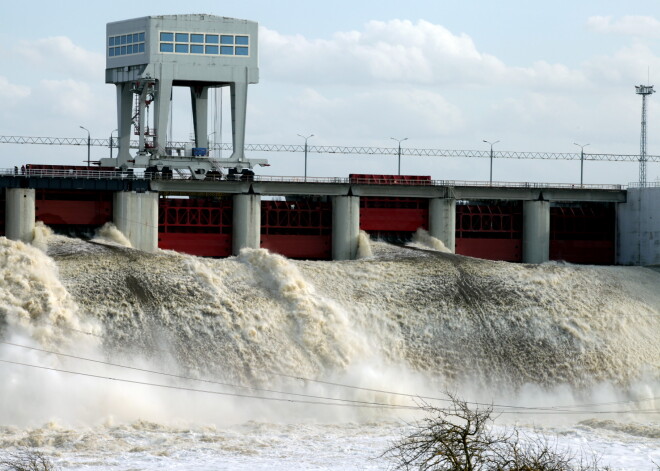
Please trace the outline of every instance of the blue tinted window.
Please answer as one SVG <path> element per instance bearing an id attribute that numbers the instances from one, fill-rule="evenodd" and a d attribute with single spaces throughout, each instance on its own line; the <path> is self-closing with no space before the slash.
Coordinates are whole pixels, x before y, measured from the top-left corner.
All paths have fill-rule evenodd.
<path id="1" fill-rule="evenodd" d="M 114 48 L 109 48 L 109 55 L 110 57 L 114 56 Z"/>
<path id="2" fill-rule="evenodd" d="M 145 45 L 144 43 L 140 43 L 139 46 L 139 53 L 143 53 L 145 50 Z"/>
<path id="3" fill-rule="evenodd" d="M 235 49 L 235 54 L 237 55 L 244 56 L 248 56 L 248 47 L 241 47 L 237 46 Z"/>
<path id="4" fill-rule="evenodd" d="M 226 55 L 233 55 L 233 50 L 234 50 L 233 46 L 221 46 L 221 54 Z"/>
<path id="5" fill-rule="evenodd" d="M 139 38 L 138 38 L 140 42 L 146 41 L 145 40 L 145 34 L 146 33 L 142 32 L 140 33 L 139 34 Z"/>
<path id="6" fill-rule="evenodd" d="M 213 44 L 218 44 L 219 37 L 217 36 L 219 35 L 211 34 L 207 34 L 206 37 L 206 43 Z"/>
<path id="7" fill-rule="evenodd" d="M 121 46 L 121 55 L 125 55 L 126 53 L 126 46 Z"/>
<path id="8" fill-rule="evenodd" d="M 133 42 L 135 43 L 139 42 L 139 37 L 138 33 L 134 33 L 133 36 Z"/>
<path id="9" fill-rule="evenodd" d="M 109 46 L 114 46 L 114 37 L 109 37 Z"/>
<path id="10" fill-rule="evenodd" d="M 205 51 L 206 54 L 218 54 L 218 46 L 208 45 L 207 44 Z"/>
<path id="11" fill-rule="evenodd" d="M 190 42 L 195 43 L 203 43 L 204 41 L 204 35 L 202 34 L 191 34 L 190 37 Z"/>
<path id="12" fill-rule="evenodd" d="M 247 45 L 249 44 L 249 40 L 248 36 L 236 36 L 235 41 L 236 44 L 239 45 Z"/>
<path id="13" fill-rule="evenodd" d="M 122 35 L 124 36 L 121 36 L 121 44 L 126 44 L 126 35 Z"/>
<path id="14" fill-rule="evenodd" d="M 120 47 L 115 47 L 114 50 L 114 55 L 116 56 L 120 55 Z"/>
<path id="15" fill-rule="evenodd" d="M 175 47 L 175 52 L 180 53 L 188 53 L 188 45 L 186 44 L 176 44 Z"/>
<path id="16" fill-rule="evenodd" d="M 176 33 L 176 41 L 179 42 L 188 42 L 188 36 L 190 36 L 186 33 Z"/>
<path id="17" fill-rule="evenodd" d="M 172 42 L 174 39 L 174 35 L 173 33 L 169 33 L 161 32 L 160 35 L 160 41 Z"/>
<path id="18" fill-rule="evenodd" d="M 127 37 L 127 44 L 131 44 L 133 41 L 133 36 L 132 34 L 128 34 Z"/>
<path id="19" fill-rule="evenodd" d="M 161 43 L 160 46 L 160 52 L 172 52 L 174 51 L 173 44 L 171 43 Z"/>
<path id="20" fill-rule="evenodd" d="M 226 35 L 222 35 L 221 38 L 221 44 L 234 44 L 234 37 L 232 36 Z"/>
<path id="21" fill-rule="evenodd" d="M 190 46 L 190 52 L 196 54 L 203 54 L 204 52 L 204 46 L 202 45 L 198 45 L 194 44 Z"/>
<path id="22" fill-rule="evenodd" d="M 132 51 L 133 46 L 131 45 L 127 45 L 126 48 L 126 53 L 128 54 L 132 54 L 133 50 Z"/>

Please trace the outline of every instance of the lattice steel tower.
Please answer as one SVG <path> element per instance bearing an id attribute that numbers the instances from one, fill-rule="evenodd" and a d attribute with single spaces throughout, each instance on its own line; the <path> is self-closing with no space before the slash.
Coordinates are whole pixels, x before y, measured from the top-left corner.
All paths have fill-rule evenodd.
<path id="1" fill-rule="evenodd" d="M 642 113 L 641 126 L 640 149 L 640 153 L 639 160 L 640 164 L 639 173 L 639 182 L 641 187 L 645 187 L 647 179 L 646 176 L 646 146 L 647 140 L 646 135 L 646 97 L 655 92 L 652 85 L 642 85 L 638 86 L 635 86 L 637 94 L 642 96 Z"/>

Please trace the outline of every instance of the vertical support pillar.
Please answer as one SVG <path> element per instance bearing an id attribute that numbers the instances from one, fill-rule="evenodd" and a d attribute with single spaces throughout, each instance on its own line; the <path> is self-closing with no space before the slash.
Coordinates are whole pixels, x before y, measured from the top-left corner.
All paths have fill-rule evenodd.
<path id="1" fill-rule="evenodd" d="M 34 236 L 35 220 L 35 205 L 36 197 L 34 189 L 11 188 L 6 188 L 5 229 L 5 236 L 9 239 L 28 243 L 32 242 Z"/>
<path id="2" fill-rule="evenodd" d="M 203 86 L 190 86 L 194 130 L 196 147 L 208 148 L 208 93 L 209 87 Z"/>
<path id="3" fill-rule="evenodd" d="M 358 245 L 360 226 L 360 210 L 359 197 L 351 196 L 334 196 L 332 199 L 332 260 L 354 260 L 357 256 Z"/>
<path id="4" fill-rule="evenodd" d="M 128 82 L 116 83 L 117 105 L 117 113 L 118 121 L 117 125 L 118 131 L 118 145 L 117 166 L 125 168 L 129 160 L 131 159 L 130 150 L 131 126 L 132 122 L 132 97 L 131 84 Z"/>
<path id="5" fill-rule="evenodd" d="M 434 198 L 429 200 L 429 234 L 433 237 L 442 241 L 446 247 L 455 253 L 456 210 L 456 200 L 453 198 Z"/>
<path id="6" fill-rule="evenodd" d="M 550 203 L 547 201 L 525 201 L 523 204 L 523 263 L 542 263 L 549 260 L 550 235 Z"/>
<path id="7" fill-rule="evenodd" d="M 255 249 L 260 248 L 261 224 L 261 199 L 260 195 L 250 194 L 238 194 L 233 196 L 233 224 L 232 251 L 233 255 L 238 255 L 243 248 L 251 248 Z"/>
<path id="8" fill-rule="evenodd" d="M 231 101 L 232 125 L 232 131 L 233 153 L 230 159 L 241 161 L 245 160 L 244 153 L 245 130 L 246 120 L 247 92 L 247 76 L 245 81 L 239 81 L 231 83 L 230 87 Z"/>
<path id="9" fill-rule="evenodd" d="M 158 192 L 152 192 L 140 193 L 134 192 L 118 192 L 114 193 L 113 216 L 114 225 L 128 238 L 134 248 L 140 250 L 147 252 L 155 252 L 158 245 Z"/>
<path id="10" fill-rule="evenodd" d="M 164 155 L 167 144 L 167 129 L 168 125 L 172 94 L 172 76 L 171 72 L 166 75 L 166 71 L 164 67 L 161 71 L 162 77 L 158 82 L 157 96 L 155 106 L 154 126 L 156 135 L 155 140 L 155 147 Z"/>

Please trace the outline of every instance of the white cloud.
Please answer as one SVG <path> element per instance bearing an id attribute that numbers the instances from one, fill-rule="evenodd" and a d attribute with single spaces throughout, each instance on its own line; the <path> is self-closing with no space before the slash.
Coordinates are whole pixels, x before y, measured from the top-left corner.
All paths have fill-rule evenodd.
<path id="1" fill-rule="evenodd" d="M 596 32 L 606 34 L 617 34 L 641 37 L 654 38 L 660 38 L 660 21 L 650 16 L 624 16 L 618 19 L 614 19 L 610 16 L 594 16 L 587 19 L 587 27 Z"/>
<path id="2" fill-rule="evenodd" d="M 473 40 L 466 34 L 456 35 L 442 26 L 421 20 L 415 23 L 401 20 L 392 20 L 387 22 L 373 21 L 366 24 L 363 31 L 338 32 L 329 40 L 309 40 L 299 35 L 286 36 L 262 27 L 260 39 L 261 59 L 264 79 L 295 82 L 345 84 L 362 86 L 366 83 L 400 83 L 426 85 L 449 85 L 453 86 L 511 84 L 551 87 L 565 87 L 586 83 L 580 71 L 573 71 L 565 66 L 540 61 L 529 67 L 508 67 L 496 57 L 479 51 Z"/>
<path id="3" fill-rule="evenodd" d="M 59 36 L 39 39 L 32 41 L 21 41 L 16 48 L 16 52 L 25 60 L 49 72 L 56 71 L 63 75 L 77 80 L 84 79 L 102 80 L 105 64 L 105 60 L 102 54 L 89 51 L 73 43 L 68 37 Z"/>
<path id="4" fill-rule="evenodd" d="M 21 99 L 29 96 L 31 92 L 30 88 L 26 86 L 13 84 L 4 76 L 0 76 L 0 99 L 6 106 L 7 102 L 14 103 Z"/>

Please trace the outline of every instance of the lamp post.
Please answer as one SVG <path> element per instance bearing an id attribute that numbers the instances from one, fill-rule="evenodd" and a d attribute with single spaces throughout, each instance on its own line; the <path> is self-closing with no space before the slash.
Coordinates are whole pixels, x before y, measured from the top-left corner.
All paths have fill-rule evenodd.
<path id="1" fill-rule="evenodd" d="M 585 144 L 583 145 L 576 143 L 573 144 L 581 148 L 581 153 L 580 180 L 580 186 L 583 186 L 583 174 L 584 154 L 584 147 L 585 147 L 591 144 Z"/>
<path id="2" fill-rule="evenodd" d="M 398 142 L 398 175 L 401 175 L 401 142 L 402 142 L 408 139 L 407 137 L 402 139 L 398 139 L 391 137 L 390 139 L 394 140 Z"/>
<path id="3" fill-rule="evenodd" d="M 109 141 L 110 157 L 112 160 L 113 139 L 113 133 L 117 131 L 118 133 L 118 129 L 116 129 L 111 132 L 111 133 Z"/>
<path id="4" fill-rule="evenodd" d="M 305 140 L 304 149 L 304 180 L 306 183 L 307 179 L 307 165 L 308 145 L 308 139 L 314 136 L 314 134 L 310 134 L 309 136 L 305 136 L 300 134 L 297 135 Z"/>
<path id="5" fill-rule="evenodd" d="M 489 182 L 490 186 L 492 186 L 493 168 L 493 148 L 494 144 L 496 144 L 500 142 L 499 140 L 492 142 L 485 140 L 482 142 L 490 144 L 490 175 Z"/>
<path id="6" fill-rule="evenodd" d="M 78 126 L 83 130 L 87 131 L 88 135 L 87 142 L 87 151 L 88 149 L 87 156 L 87 167 L 89 168 L 91 165 L 90 157 L 91 149 L 91 136 L 90 131 L 86 128 L 82 126 Z"/>

